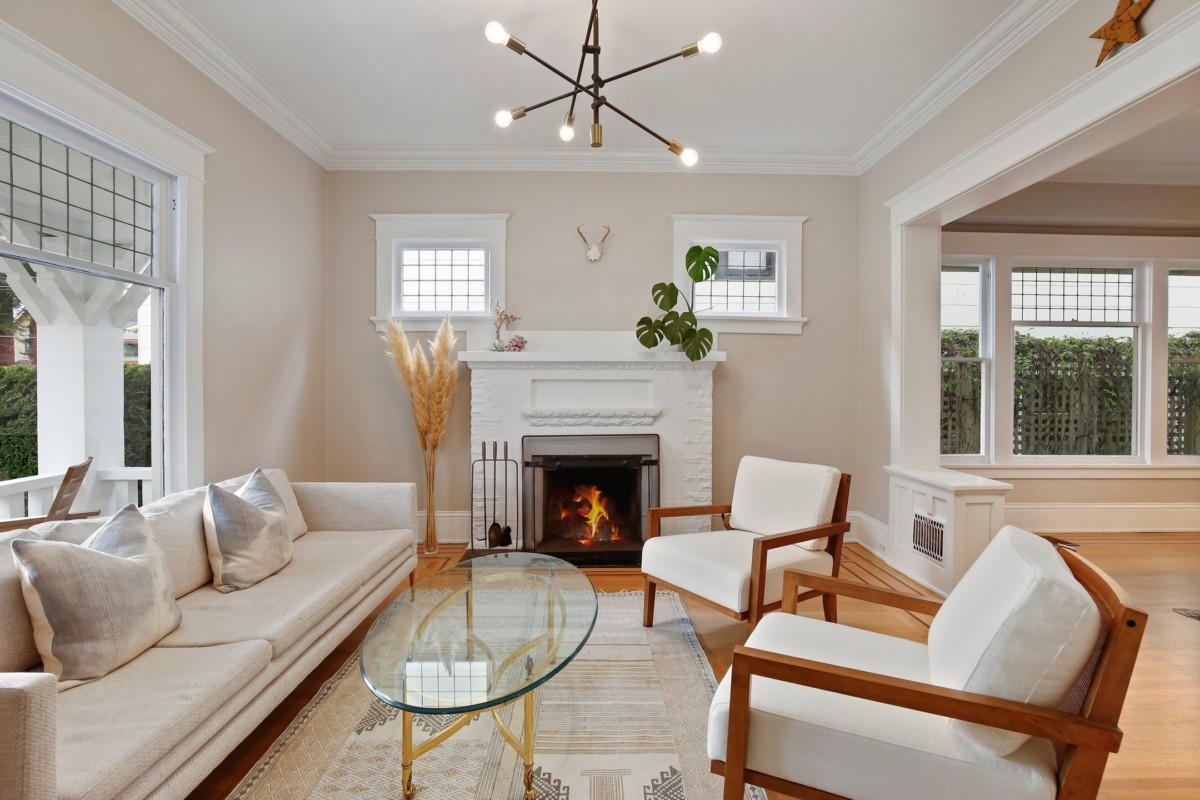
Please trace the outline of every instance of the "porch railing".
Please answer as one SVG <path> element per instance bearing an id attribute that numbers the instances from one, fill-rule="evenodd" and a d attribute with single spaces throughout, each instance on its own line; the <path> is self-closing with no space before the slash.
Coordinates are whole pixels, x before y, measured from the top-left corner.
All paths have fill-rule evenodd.
<path id="1" fill-rule="evenodd" d="M 157 488 L 153 469 L 149 467 L 99 469 L 85 480 L 85 494 L 75 502 L 74 511 L 98 509 L 102 516 L 108 516 L 130 503 L 140 506 L 158 498 L 161 493 Z M 66 471 L 0 481 L 0 519 L 44 515 L 49 508 Z"/>

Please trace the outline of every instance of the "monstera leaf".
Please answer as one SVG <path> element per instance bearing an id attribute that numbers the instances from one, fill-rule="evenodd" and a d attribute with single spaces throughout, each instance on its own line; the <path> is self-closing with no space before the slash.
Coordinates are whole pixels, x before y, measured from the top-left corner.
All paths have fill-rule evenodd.
<path id="1" fill-rule="evenodd" d="M 653 319 L 649 316 L 645 316 L 638 321 L 635 333 L 639 342 L 648 349 L 653 348 L 665 338 L 665 333 L 661 321 Z"/>
<path id="2" fill-rule="evenodd" d="M 674 283 L 658 283 L 653 286 L 651 291 L 653 300 L 659 308 L 665 312 L 671 311 L 678 301 L 680 294 L 679 290 Z"/>
<path id="3" fill-rule="evenodd" d="M 713 333 L 707 328 L 693 328 L 686 335 L 682 343 L 683 351 L 691 361 L 697 361 L 703 359 L 710 351 L 713 345 Z"/>
<path id="4" fill-rule="evenodd" d="M 696 329 L 697 323 L 695 315 L 690 310 L 681 314 L 671 310 L 661 318 L 668 342 L 677 345 L 682 344 L 686 336 Z"/>
<path id="5" fill-rule="evenodd" d="M 706 281 L 714 275 L 718 267 L 719 253 L 715 248 L 708 246 L 693 245 L 687 252 L 685 256 L 686 271 L 691 279 L 697 283 Z"/>

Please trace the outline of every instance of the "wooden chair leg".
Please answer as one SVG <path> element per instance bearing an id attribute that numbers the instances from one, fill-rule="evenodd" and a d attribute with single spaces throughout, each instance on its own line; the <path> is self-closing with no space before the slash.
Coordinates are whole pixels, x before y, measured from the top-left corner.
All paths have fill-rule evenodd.
<path id="1" fill-rule="evenodd" d="M 822 600 L 824 612 L 826 622 L 837 623 L 837 595 L 833 593 L 827 593 L 822 596 Z"/>
<path id="2" fill-rule="evenodd" d="M 656 583 L 648 576 L 644 576 L 644 600 L 643 627 L 653 627 L 655 599 L 656 595 Z"/>

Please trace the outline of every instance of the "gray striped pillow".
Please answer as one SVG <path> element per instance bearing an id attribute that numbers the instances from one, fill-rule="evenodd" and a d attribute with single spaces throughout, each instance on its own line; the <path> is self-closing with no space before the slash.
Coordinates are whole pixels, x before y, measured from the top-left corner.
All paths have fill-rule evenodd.
<path id="1" fill-rule="evenodd" d="M 286 505 L 280 493 L 260 469 L 255 469 L 245 484 L 235 494 L 212 483 L 208 487 L 203 510 L 205 538 L 214 578 L 213 587 L 224 593 L 247 588 L 273 574 L 291 561 L 293 548 L 287 525 Z"/>

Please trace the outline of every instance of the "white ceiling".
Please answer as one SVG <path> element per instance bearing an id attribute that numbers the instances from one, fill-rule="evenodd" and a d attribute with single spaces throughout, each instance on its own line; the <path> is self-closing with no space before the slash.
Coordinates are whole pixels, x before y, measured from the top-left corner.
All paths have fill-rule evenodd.
<path id="1" fill-rule="evenodd" d="M 304 0 L 113 0 L 323 165 L 334 168 L 514 168 L 569 169 L 599 162 L 616 169 L 676 169 L 676 162 L 658 142 L 606 110 L 604 153 L 589 152 L 585 127 L 570 146 L 557 138 L 566 102 L 532 112 L 505 130 L 491 122 L 496 110 L 535 103 L 567 90 L 567 84 L 533 61 L 484 40 L 483 26 L 496 18 L 530 50 L 565 72 L 574 73 L 590 6 L 587 0 Z M 753 3 L 724 0 L 600 0 L 602 73 L 610 74 L 671 53 L 714 30 L 725 38 L 720 53 L 670 61 L 607 87 L 608 98 L 657 132 L 699 150 L 702 170 L 858 174 L 953 100 L 1075 0 L 927 0 L 919 5 L 891 0 L 757 0 Z"/>
<path id="2" fill-rule="evenodd" d="M 1177 116 L 1131 140 L 1116 146 L 1090 160 L 1060 173 L 1050 180 L 1065 182 L 1091 182 L 1172 185 L 1200 185 L 1200 106 L 1188 112 Z"/>

